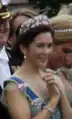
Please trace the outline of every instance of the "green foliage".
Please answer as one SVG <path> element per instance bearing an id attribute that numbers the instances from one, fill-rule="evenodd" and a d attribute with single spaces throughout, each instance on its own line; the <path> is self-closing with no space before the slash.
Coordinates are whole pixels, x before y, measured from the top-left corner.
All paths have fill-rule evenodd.
<path id="1" fill-rule="evenodd" d="M 41 10 L 46 8 L 49 7 L 50 9 L 47 14 L 48 14 L 49 17 L 53 16 L 57 14 L 59 10 L 61 5 L 63 4 L 67 4 L 71 2 L 72 2 L 72 0 L 29 0 L 29 3 L 34 5 L 36 8 L 40 8 Z"/>

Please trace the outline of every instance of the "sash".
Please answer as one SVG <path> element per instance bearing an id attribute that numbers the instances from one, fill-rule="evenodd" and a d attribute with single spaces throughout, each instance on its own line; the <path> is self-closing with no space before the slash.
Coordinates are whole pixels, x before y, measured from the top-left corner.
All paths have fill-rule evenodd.
<path id="1" fill-rule="evenodd" d="M 29 87 L 25 81 L 17 77 L 11 77 L 10 79 L 17 82 L 19 84 L 19 88 L 20 87 L 24 85 L 26 88 L 25 92 L 26 90 L 26 93 L 25 93 L 27 97 L 28 97 L 31 102 L 35 102 L 39 99 L 40 99 L 40 97 Z M 45 107 L 45 104 L 43 100 L 42 99 L 43 103 L 41 104 L 41 108 L 42 110 L 44 105 Z M 39 100 L 39 101 L 40 101 L 40 100 Z"/>
<path id="2" fill-rule="evenodd" d="M 17 77 L 11 77 L 10 79 L 17 82 L 18 84 L 22 86 L 22 84 L 26 84 L 23 86 L 26 86 L 26 95 L 29 99 L 31 102 L 37 102 L 38 104 L 38 100 L 37 99 L 41 98 L 29 87 L 25 81 Z M 44 101 L 42 101 L 41 105 L 40 109 L 41 107 L 41 111 L 45 105 L 46 105 Z M 56 118 L 52 115 L 50 119 L 59 119 L 61 118 Z M 40 99 L 39 102 L 40 104 Z"/>

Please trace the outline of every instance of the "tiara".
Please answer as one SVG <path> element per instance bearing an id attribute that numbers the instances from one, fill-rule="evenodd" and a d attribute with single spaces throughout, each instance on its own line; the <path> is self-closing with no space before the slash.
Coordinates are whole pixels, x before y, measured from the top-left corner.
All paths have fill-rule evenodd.
<path id="1" fill-rule="evenodd" d="M 24 33 L 31 29 L 32 28 L 33 28 L 43 25 L 47 26 L 48 24 L 48 26 L 52 24 L 51 23 L 47 16 L 45 15 L 40 15 L 36 16 L 25 21 L 24 22 L 21 26 L 20 30 L 20 34 L 23 33 Z"/>

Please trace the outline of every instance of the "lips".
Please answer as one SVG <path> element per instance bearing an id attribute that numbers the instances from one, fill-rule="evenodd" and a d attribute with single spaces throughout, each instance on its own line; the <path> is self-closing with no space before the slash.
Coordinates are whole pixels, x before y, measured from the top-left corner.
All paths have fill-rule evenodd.
<path id="1" fill-rule="evenodd" d="M 47 62 L 48 58 L 40 58 L 40 61 L 43 62 Z"/>
<path id="2" fill-rule="evenodd" d="M 47 60 L 48 59 L 48 55 L 47 57 L 40 57 L 41 60 Z"/>

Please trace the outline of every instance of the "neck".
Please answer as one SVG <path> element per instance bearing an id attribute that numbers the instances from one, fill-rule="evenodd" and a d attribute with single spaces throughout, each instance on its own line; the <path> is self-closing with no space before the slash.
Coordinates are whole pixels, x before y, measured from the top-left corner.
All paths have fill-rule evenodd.
<path id="1" fill-rule="evenodd" d="M 33 63 L 26 61 L 25 60 L 21 67 L 21 71 L 23 74 L 27 74 L 31 76 L 31 75 L 34 76 L 36 75 L 40 75 L 40 71 L 38 67 L 34 66 Z"/>

